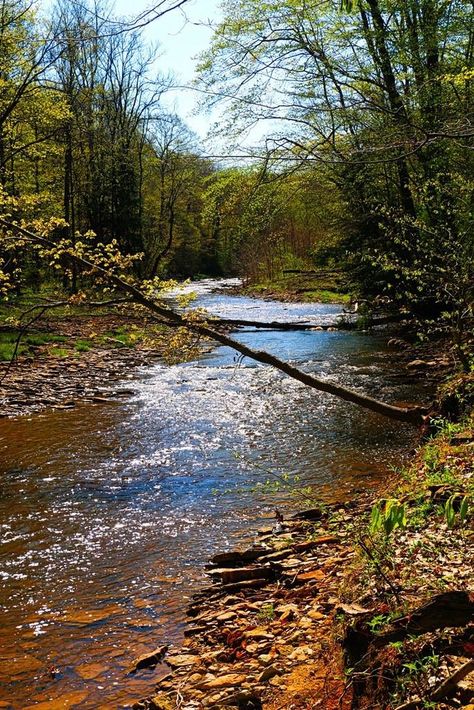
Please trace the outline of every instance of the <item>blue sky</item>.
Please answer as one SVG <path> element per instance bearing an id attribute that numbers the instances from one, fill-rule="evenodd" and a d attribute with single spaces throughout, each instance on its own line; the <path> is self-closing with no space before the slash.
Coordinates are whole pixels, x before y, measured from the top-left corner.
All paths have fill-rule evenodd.
<path id="1" fill-rule="evenodd" d="M 143 31 L 145 39 L 151 43 L 159 45 L 160 53 L 156 70 L 165 73 L 172 72 L 176 79 L 176 83 L 181 86 L 189 85 L 193 80 L 198 54 L 208 47 L 212 33 L 211 24 L 219 21 L 221 14 L 219 8 L 220 0 L 187 0 L 182 9 L 173 11 L 149 24 Z M 171 90 L 163 99 L 167 108 L 176 111 L 199 137 L 204 138 L 210 123 L 209 116 L 195 114 L 197 98 L 196 91 L 180 89 Z M 154 6 L 153 0 L 109 0 L 112 14 L 129 18 L 134 18 Z M 53 4 L 53 0 L 38 0 L 39 9 L 46 10 Z"/>
<path id="2" fill-rule="evenodd" d="M 193 81 L 197 55 L 209 46 L 212 31 L 209 25 L 218 21 L 220 17 L 219 0 L 188 0 L 181 10 L 173 11 L 153 22 L 145 28 L 144 35 L 147 40 L 160 45 L 161 58 L 157 61 L 159 70 L 165 72 L 171 71 L 175 76 L 179 85 L 188 85 Z M 209 126 L 209 116 L 195 115 L 196 93 L 191 90 L 176 89 L 170 92 L 165 98 L 166 104 L 177 112 L 199 136 L 204 137 Z M 135 17 L 145 10 L 154 6 L 151 0 L 116 0 L 112 4 L 115 14 Z"/>

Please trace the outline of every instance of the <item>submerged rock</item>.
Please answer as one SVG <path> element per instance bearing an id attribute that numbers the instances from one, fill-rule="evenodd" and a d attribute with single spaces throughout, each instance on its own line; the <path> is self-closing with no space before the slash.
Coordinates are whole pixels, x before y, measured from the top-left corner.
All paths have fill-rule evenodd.
<path id="1" fill-rule="evenodd" d="M 130 674 L 134 674 L 139 670 L 147 668 L 151 668 L 155 666 L 162 661 L 168 649 L 168 646 L 164 645 L 155 649 L 153 652 L 146 654 L 141 655 L 132 662 L 130 669 L 128 672 Z"/>

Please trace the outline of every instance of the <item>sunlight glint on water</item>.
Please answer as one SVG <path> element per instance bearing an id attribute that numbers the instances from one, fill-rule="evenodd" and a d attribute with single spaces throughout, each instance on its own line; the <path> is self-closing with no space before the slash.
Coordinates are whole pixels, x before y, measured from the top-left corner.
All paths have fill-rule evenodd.
<path id="1" fill-rule="evenodd" d="M 276 503 L 286 510 L 302 504 L 284 489 L 272 495 L 257 492 L 253 486 L 277 473 L 297 474 L 326 499 L 348 495 L 351 491 L 376 484 L 410 441 L 411 430 L 304 387 L 272 370 L 244 360 L 241 364 L 231 349 L 220 348 L 204 355 L 198 362 L 177 366 L 144 368 L 134 386 L 136 393 L 128 404 L 80 406 L 71 410 L 0 422 L 1 480 L 0 488 L 1 538 L 0 590 L 1 616 L 0 698 L 16 709 L 66 693 L 81 694 L 80 708 L 124 707 L 152 689 L 157 675 L 145 673 L 126 679 L 123 674 L 132 658 L 160 644 L 181 639 L 186 600 L 205 579 L 202 566 L 212 553 L 252 537 L 261 520 L 272 515 Z M 333 378 L 390 401 L 418 396 L 390 371 L 384 337 L 342 332 L 258 332 L 248 329 L 237 336 L 254 347 L 267 349 L 321 376 Z M 196 304 L 227 317 L 245 317 L 254 320 L 311 320 L 314 324 L 333 322 L 342 307 L 278 303 L 211 293 L 214 281 L 199 286 Z"/>

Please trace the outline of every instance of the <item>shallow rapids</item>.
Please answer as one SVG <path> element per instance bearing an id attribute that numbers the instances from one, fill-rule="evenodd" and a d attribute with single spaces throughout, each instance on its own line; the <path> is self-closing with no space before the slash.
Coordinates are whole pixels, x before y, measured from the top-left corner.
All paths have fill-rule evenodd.
<path id="1" fill-rule="evenodd" d="M 71 699 L 71 708 L 123 708 L 152 690 L 159 671 L 124 676 L 131 659 L 164 643 L 180 644 L 187 601 L 198 586 L 207 583 L 202 567 L 212 553 L 251 539 L 260 522 L 273 516 L 275 505 L 286 511 L 306 505 L 297 488 L 311 486 L 315 496 L 328 500 L 347 498 L 357 490 L 377 485 L 396 466 L 415 435 L 411 429 L 305 387 L 266 367 L 241 359 L 230 348 L 209 348 L 198 361 L 171 367 L 160 365 L 143 368 L 131 385 L 136 394 L 125 404 L 96 404 L 0 422 L 0 604 L 0 698 L 9 708 L 24 708 L 62 696 Z M 421 401 L 427 395 L 394 371 L 385 336 L 346 332 L 260 332 L 248 328 L 235 335 L 253 347 L 268 350 L 319 375 L 355 387 L 386 401 Z M 309 320 L 316 325 L 333 322 L 342 309 L 339 305 L 280 303 L 215 293 L 216 281 L 198 284 L 196 304 L 222 317 L 258 320 Z"/>

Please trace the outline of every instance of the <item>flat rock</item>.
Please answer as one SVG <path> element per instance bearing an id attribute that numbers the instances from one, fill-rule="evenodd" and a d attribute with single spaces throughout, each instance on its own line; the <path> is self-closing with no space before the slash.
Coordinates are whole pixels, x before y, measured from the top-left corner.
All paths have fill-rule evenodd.
<path id="1" fill-rule="evenodd" d="M 412 361 L 408 363 L 407 363 L 406 367 L 410 369 L 414 369 L 427 367 L 430 365 L 427 361 L 419 359 L 416 359 Z"/>
<path id="2" fill-rule="evenodd" d="M 2 655 L 0 658 L 0 677 L 7 679 L 16 676 L 24 674 L 32 674 L 44 667 L 44 663 L 33 656 L 26 654 L 15 656 L 16 655 L 6 656 Z"/>
<path id="3" fill-rule="evenodd" d="M 64 693 L 59 697 L 54 699 L 28 706 L 23 708 L 23 710 L 66 710 L 80 705 L 88 696 L 88 691 L 74 691 L 76 692 Z"/>
<path id="4" fill-rule="evenodd" d="M 247 676 L 243 674 L 230 673 L 230 674 L 222 675 L 218 677 L 203 681 L 198 687 L 202 690 L 209 690 L 230 687 L 241 685 L 242 683 L 246 681 Z"/>
<path id="5" fill-rule="evenodd" d="M 302 582 L 315 580 L 318 581 L 322 581 L 327 576 L 321 570 L 317 569 L 306 572 L 297 575 L 297 580 Z"/>
<path id="6" fill-rule="evenodd" d="M 316 548 L 324 544 L 335 544 L 341 541 L 338 536 L 331 535 L 324 535 L 326 536 L 321 536 L 313 540 L 306 541 L 301 543 L 297 543 L 293 545 L 293 550 L 296 552 L 302 552 Z"/>
<path id="7" fill-rule="evenodd" d="M 251 639 L 256 640 L 261 639 L 265 640 L 274 638 L 274 634 L 269 634 L 267 628 L 263 627 L 257 627 L 257 628 L 247 631 L 244 634 L 246 639 Z"/>
<path id="8" fill-rule="evenodd" d="M 211 559 L 211 563 L 217 565 L 223 565 L 248 562 L 254 561 L 269 551 L 267 547 L 259 546 L 261 547 L 250 548 L 243 551 L 232 551 L 216 554 Z"/>
<path id="9" fill-rule="evenodd" d="M 270 666 L 263 670 L 262 672 L 257 678 L 257 682 L 260 683 L 264 683 L 268 681 L 275 676 L 280 674 L 280 671 L 274 666 Z"/>
<path id="10" fill-rule="evenodd" d="M 172 669 L 182 667 L 191 666 L 200 662 L 199 656 L 193 655 L 179 654 L 167 656 L 166 662 Z"/>
<path id="11" fill-rule="evenodd" d="M 114 605 L 102 608 L 90 610 L 66 611 L 62 618 L 62 622 L 76 626 L 83 626 L 97 623 L 104 620 L 113 615 L 123 612 L 122 606 Z"/>
<path id="12" fill-rule="evenodd" d="M 78 675 L 85 680 L 91 680 L 96 678 L 107 671 L 107 667 L 101 664 L 97 663 L 92 663 L 90 664 L 84 664 L 76 667 L 75 670 Z"/>
<path id="13" fill-rule="evenodd" d="M 229 611 L 220 614 L 215 617 L 217 621 L 222 622 L 230 621 L 236 619 L 238 615 L 234 612 Z"/>
<path id="14" fill-rule="evenodd" d="M 259 579 L 269 579 L 273 574 L 273 570 L 269 567 L 257 567 L 255 568 L 240 568 L 219 570 L 219 574 L 222 580 L 223 584 L 230 584 L 243 581 Z"/>

